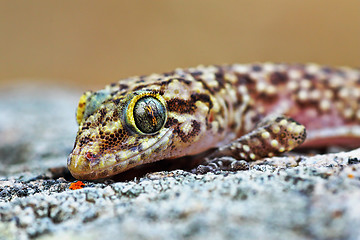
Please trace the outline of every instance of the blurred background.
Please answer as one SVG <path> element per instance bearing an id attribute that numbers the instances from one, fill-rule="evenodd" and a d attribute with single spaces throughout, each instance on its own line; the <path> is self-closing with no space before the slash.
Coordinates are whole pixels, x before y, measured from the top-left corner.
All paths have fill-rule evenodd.
<path id="1" fill-rule="evenodd" d="M 258 61 L 291 62 L 314 62 L 330 65 L 360 66 L 360 0 L 337 1 L 333 0 L 306 1 L 300 0 L 255 0 L 208 0 L 176 1 L 168 0 L 146 1 L 105 1 L 87 0 L 65 1 L 34 0 L 30 1 L 12 0 L 6 1 L 0 0 L 0 87 L 17 83 L 45 82 L 52 85 L 69 86 L 85 90 L 98 88 L 124 77 L 168 71 L 178 67 L 188 67 L 200 64 L 243 63 Z"/>

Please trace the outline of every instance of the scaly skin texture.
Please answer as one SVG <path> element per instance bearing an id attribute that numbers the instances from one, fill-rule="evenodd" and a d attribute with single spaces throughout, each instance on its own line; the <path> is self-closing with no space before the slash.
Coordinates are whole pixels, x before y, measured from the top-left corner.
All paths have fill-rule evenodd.
<path id="1" fill-rule="evenodd" d="M 265 63 L 243 65 L 239 64 L 218 66 L 199 66 L 195 68 L 179 69 L 168 73 L 128 78 L 107 86 L 102 90 L 95 92 L 87 92 L 81 97 L 77 113 L 79 128 L 74 147 L 68 159 L 68 167 L 74 177 L 80 179 L 95 179 L 109 177 L 139 165 L 165 159 L 197 154 L 212 148 L 218 148 L 211 157 L 230 156 L 236 159 L 250 161 L 274 156 L 293 149 L 304 142 L 303 146 L 314 147 L 335 144 L 360 145 L 360 111 L 359 107 L 360 97 L 360 70 L 345 68 L 332 68 L 310 64 L 305 65 L 295 64 L 279 64 Z"/>

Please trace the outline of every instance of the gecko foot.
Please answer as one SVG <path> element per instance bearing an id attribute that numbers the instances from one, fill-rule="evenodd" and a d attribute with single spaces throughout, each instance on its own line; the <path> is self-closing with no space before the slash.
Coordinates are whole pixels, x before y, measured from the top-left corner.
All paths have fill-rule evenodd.
<path id="1" fill-rule="evenodd" d="M 250 167 L 244 163 L 278 155 L 282 153 L 290 151 L 305 141 L 306 137 L 306 132 L 305 127 L 294 120 L 285 116 L 271 116 L 266 118 L 258 124 L 254 130 L 247 134 L 237 139 L 229 144 L 219 148 L 213 153 L 207 157 L 204 165 L 200 165 L 196 170 L 197 173 L 205 173 L 210 171 L 223 170 L 228 170 L 232 171 L 248 169 Z"/>

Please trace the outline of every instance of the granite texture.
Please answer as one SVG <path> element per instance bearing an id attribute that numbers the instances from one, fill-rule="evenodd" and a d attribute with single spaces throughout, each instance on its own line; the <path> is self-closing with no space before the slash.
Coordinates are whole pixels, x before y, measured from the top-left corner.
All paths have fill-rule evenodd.
<path id="1" fill-rule="evenodd" d="M 360 208 L 356 206 L 360 201 L 360 166 L 359 162 L 360 150 L 321 155 L 307 156 L 296 154 L 269 159 L 264 162 L 253 163 L 249 170 L 234 172 L 221 171 L 199 175 L 183 170 L 168 171 L 164 166 L 163 171 L 141 174 L 126 181 L 109 180 L 93 182 L 84 181 L 85 185 L 83 189 L 69 190 L 70 184 L 75 181 L 66 169 L 66 158 L 72 147 L 76 132 L 74 114 L 77 101 L 81 93 L 52 87 L 24 86 L 0 90 L 0 239 L 182 239 L 360 239 Z"/>

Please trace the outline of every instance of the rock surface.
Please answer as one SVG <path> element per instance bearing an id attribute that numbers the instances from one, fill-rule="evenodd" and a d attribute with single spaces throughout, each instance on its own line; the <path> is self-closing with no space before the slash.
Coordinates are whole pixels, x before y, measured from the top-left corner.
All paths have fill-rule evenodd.
<path id="1" fill-rule="evenodd" d="M 275 158 L 252 164 L 250 170 L 235 172 L 221 172 L 198 175 L 182 170 L 155 172 L 126 181 L 84 182 L 84 189 L 70 190 L 69 185 L 75 181 L 66 169 L 66 158 L 72 147 L 76 132 L 74 113 L 80 92 L 39 86 L 8 89 L 0 89 L 0 239 L 192 239 L 360 239 L 360 208 L 356 206 L 360 201 L 360 166 L 358 158 L 360 150 L 308 157 L 296 155 Z"/>

